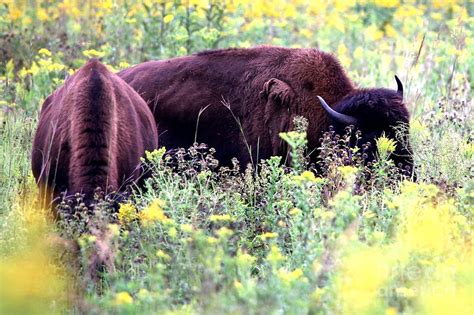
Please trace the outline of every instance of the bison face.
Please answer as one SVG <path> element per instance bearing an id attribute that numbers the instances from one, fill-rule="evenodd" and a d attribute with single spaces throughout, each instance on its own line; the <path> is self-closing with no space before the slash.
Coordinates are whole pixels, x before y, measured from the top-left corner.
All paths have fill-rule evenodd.
<path id="1" fill-rule="evenodd" d="M 394 164 L 406 172 L 411 172 L 413 162 L 411 149 L 408 141 L 409 137 L 409 113 L 403 101 L 403 87 L 397 77 L 398 90 L 380 89 L 359 89 L 352 92 L 347 95 L 332 108 L 318 95 L 321 104 L 328 114 L 330 118 L 330 122 L 337 133 L 343 134 L 345 129 L 348 125 L 352 125 L 361 132 L 361 136 L 358 140 L 354 139 L 352 145 L 357 146 L 365 150 L 364 158 L 366 163 L 373 161 L 377 156 L 376 140 L 383 135 L 397 141 L 396 149 L 390 156 Z"/>

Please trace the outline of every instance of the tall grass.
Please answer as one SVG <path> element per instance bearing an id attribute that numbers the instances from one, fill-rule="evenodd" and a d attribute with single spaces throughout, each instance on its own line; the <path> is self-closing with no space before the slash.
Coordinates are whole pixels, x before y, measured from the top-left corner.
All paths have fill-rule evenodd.
<path id="1" fill-rule="evenodd" d="M 20 112 L 12 112 L 5 115 L 0 122 L 1 126 L 0 133 L 0 159 L 2 162 L 0 166 L 0 214 L 6 214 L 11 209 L 13 202 L 25 188 L 25 186 L 31 176 L 31 166 L 30 162 L 31 144 L 36 124 L 36 117 L 29 117 Z"/>

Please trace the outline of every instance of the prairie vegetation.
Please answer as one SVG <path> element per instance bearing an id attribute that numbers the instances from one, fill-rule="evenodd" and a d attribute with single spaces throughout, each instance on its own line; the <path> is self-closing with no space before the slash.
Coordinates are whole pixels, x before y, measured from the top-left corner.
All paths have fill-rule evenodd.
<path id="1" fill-rule="evenodd" d="M 473 314 L 474 274 L 472 243 L 474 148 L 473 142 L 474 8 L 472 1 L 380 1 L 226 0 L 151 1 L 145 0 L 65 1 L 0 1 L 0 314 L 56 313 L 173 314 L 276 314 Z M 143 61 L 184 55 L 210 48 L 252 46 L 262 44 L 316 48 L 335 53 L 353 81 L 364 87 L 381 86 L 395 88 L 393 77 L 396 73 L 405 85 L 405 99 L 411 114 L 411 141 L 414 153 L 415 178 L 398 174 L 389 160 L 395 139 L 379 138 L 377 162 L 369 167 L 362 165 L 356 155 L 348 155 L 347 137 L 326 133 L 320 149 L 322 160 L 315 174 L 305 160 L 305 119 L 298 120 L 296 130 L 282 135 L 292 149 L 292 167 L 282 167 L 278 156 L 249 167 L 242 173 L 235 169 L 218 168 L 211 149 L 200 143 L 167 156 L 162 148 L 146 155 L 153 174 L 143 189 L 137 189 L 114 211 L 106 197 L 98 195 L 96 209 L 84 209 L 81 198 L 60 204 L 61 220 L 52 223 L 49 214 L 35 204 L 36 189 L 30 166 L 31 144 L 41 104 L 48 95 L 64 82 L 66 76 L 95 56 L 115 71 Z"/>

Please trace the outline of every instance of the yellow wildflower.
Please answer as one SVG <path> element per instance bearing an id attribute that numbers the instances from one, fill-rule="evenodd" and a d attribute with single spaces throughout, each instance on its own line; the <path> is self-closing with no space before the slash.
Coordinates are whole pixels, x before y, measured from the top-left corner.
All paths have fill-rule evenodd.
<path id="1" fill-rule="evenodd" d="M 293 179 L 298 183 L 302 183 L 307 182 L 320 184 L 318 183 L 324 183 L 324 179 L 315 176 L 313 172 L 309 171 L 305 171 L 299 175 L 294 176 Z"/>
<path id="2" fill-rule="evenodd" d="M 117 293 L 115 297 L 115 303 L 118 305 L 128 305 L 133 303 L 133 299 L 131 295 L 127 292 L 124 291 Z"/>
<path id="3" fill-rule="evenodd" d="M 370 219 L 376 216 L 377 215 L 373 212 L 369 210 L 365 212 L 364 211 L 363 215 L 365 218 Z"/>
<path id="4" fill-rule="evenodd" d="M 91 49 L 83 51 L 83 55 L 88 58 L 100 58 L 105 56 L 105 52 L 98 51 L 94 49 Z"/>
<path id="5" fill-rule="evenodd" d="M 268 239 L 278 238 L 276 237 L 278 237 L 278 233 L 272 232 L 266 232 L 264 233 L 260 235 L 259 234 L 259 238 L 260 238 L 264 241 Z"/>
<path id="6" fill-rule="evenodd" d="M 171 23 L 169 22 L 173 21 L 174 17 L 172 14 L 170 14 L 166 15 L 163 19 L 163 22 L 166 24 Z"/>
<path id="7" fill-rule="evenodd" d="M 270 249 L 270 251 L 267 256 L 267 260 L 271 263 L 269 264 L 275 265 L 279 263 L 280 261 L 284 261 L 286 259 L 284 255 L 283 256 L 280 250 L 277 245 L 272 245 Z"/>
<path id="8" fill-rule="evenodd" d="M 213 245 L 217 243 L 218 241 L 218 239 L 214 237 L 207 237 L 207 242 L 209 245 Z"/>
<path id="9" fill-rule="evenodd" d="M 49 57 L 53 56 L 52 55 L 52 54 L 49 50 L 45 48 L 41 48 L 38 52 L 38 54 Z"/>
<path id="10" fill-rule="evenodd" d="M 246 269 L 250 268 L 255 261 L 256 259 L 254 256 L 250 255 L 247 253 L 242 253 L 240 250 L 236 258 L 237 265 L 242 268 Z"/>
<path id="11" fill-rule="evenodd" d="M 311 297 L 317 302 L 321 301 L 321 299 L 325 293 L 325 288 L 316 288 L 312 294 Z"/>
<path id="12" fill-rule="evenodd" d="M 119 210 L 118 212 L 118 216 L 120 223 L 125 224 L 130 222 L 134 220 L 138 217 L 137 214 L 137 210 L 134 205 L 130 203 L 125 203 L 127 204 L 120 204 Z"/>
<path id="13" fill-rule="evenodd" d="M 349 67 L 351 62 L 351 60 L 348 56 L 348 50 L 344 43 L 341 41 L 338 46 L 337 52 L 339 60 L 344 67 Z"/>
<path id="14" fill-rule="evenodd" d="M 156 149 L 150 152 L 151 151 L 145 151 L 145 154 L 146 160 L 150 161 L 154 161 L 156 163 L 162 160 L 163 156 L 166 152 L 166 148 L 165 147 L 161 147 L 158 149 Z"/>
<path id="15" fill-rule="evenodd" d="M 120 229 L 118 225 L 116 224 L 108 224 L 108 228 L 110 233 L 111 233 L 112 236 L 119 236 L 120 232 Z"/>
<path id="16" fill-rule="evenodd" d="M 387 36 L 389 37 L 396 38 L 398 34 L 398 33 L 394 27 L 392 25 L 388 24 L 387 26 L 386 24 L 385 31 Z"/>
<path id="17" fill-rule="evenodd" d="M 376 0 L 375 3 L 378 6 L 386 8 L 393 8 L 398 6 L 399 4 L 399 0 Z"/>
<path id="18" fill-rule="evenodd" d="M 210 217 L 210 221 L 213 222 L 224 222 L 231 221 L 234 219 L 228 214 L 224 214 L 222 215 L 211 215 Z"/>
<path id="19" fill-rule="evenodd" d="M 233 233 L 234 232 L 230 229 L 226 227 L 223 227 L 216 231 L 216 234 L 221 238 L 226 238 L 230 237 Z"/>
<path id="20" fill-rule="evenodd" d="M 172 238 L 176 238 L 177 234 L 177 229 L 174 227 L 170 227 L 168 230 L 168 235 Z"/>
<path id="21" fill-rule="evenodd" d="M 51 72 L 56 71 L 60 71 L 64 69 L 65 67 L 64 65 L 57 63 L 50 63 L 47 68 L 48 71 Z"/>
<path id="22" fill-rule="evenodd" d="M 279 133 L 279 136 L 293 148 L 297 148 L 302 146 L 303 145 L 307 142 L 306 135 L 306 133 L 303 133 L 294 131 L 290 131 L 290 132 L 283 133 Z"/>
<path id="23" fill-rule="evenodd" d="M 74 32 L 79 33 L 81 30 L 81 24 L 79 23 L 73 23 L 71 28 Z"/>
<path id="24" fill-rule="evenodd" d="M 384 240 L 386 236 L 386 234 L 384 232 L 380 231 L 374 231 L 372 235 L 372 238 L 373 240 L 378 242 Z"/>
<path id="25" fill-rule="evenodd" d="M 434 13 L 430 13 L 432 14 L 430 15 L 432 19 L 436 20 L 434 21 L 439 21 L 443 19 L 443 15 L 441 13 L 437 12 L 432 12 Z"/>
<path id="26" fill-rule="evenodd" d="M 44 8 L 40 8 L 36 10 L 36 14 L 38 18 L 40 21 L 44 21 L 48 20 L 49 16 L 45 9 Z"/>
<path id="27" fill-rule="evenodd" d="M 167 217 L 164 213 L 162 207 L 164 205 L 164 201 L 160 199 L 155 199 L 146 209 L 142 210 L 139 214 L 142 223 L 146 225 L 155 222 L 162 222 L 167 221 Z"/>
<path id="28" fill-rule="evenodd" d="M 166 253 L 162 250 L 158 250 L 156 254 L 156 256 L 166 261 L 172 260 L 171 259 L 171 257 Z"/>
<path id="29" fill-rule="evenodd" d="M 188 233 L 192 233 L 193 231 L 193 226 L 190 224 L 181 224 L 180 227 L 183 232 Z"/>
<path id="30" fill-rule="evenodd" d="M 237 280 L 234 280 L 234 287 L 239 291 L 241 291 L 243 288 L 243 286 L 241 282 Z"/>
<path id="31" fill-rule="evenodd" d="M 324 211 L 323 213 L 322 211 L 321 218 L 324 220 L 330 220 L 335 217 L 335 213 L 332 211 Z"/>
<path id="32" fill-rule="evenodd" d="M 316 275 L 318 275 L 322 270 L 323 266 L 318 260 L 314 260 L 312 264 L 313 273 Z"/>
<path id="33" fill-rule="evenodd" d="M 18 8 L 15 6 L 11 6 L 9 9 L 9 11 L 8 18 L 13 21 L 17 20 L 18 19 L 22 16 L 22 11 Z"/>
<path id="34" fill-rule="evenodd" d="M 345 179 L 348 180 L 354 177 L 357 172 L 357 168 L 352 166 L 339 166 L 338 169 Z"/>
<path id="35" fill-rule="evenodd" d="M 113 1 L 111 0 L 103 0 L 101 1 L 97 1 L 96 6 L 98 7 L 96 8 L 102 9 L 107 12 L 110 12 L 113 7 Z"/>
<path id="36" fill-rule="evenodd" d="M 299 279 L 302 278 L 303 274 L 303 271 L 299 268 L 295 269 L 295 270 L 290 272 L 283 268 L 280 268 L 278 271 L 277 275 L 280 280 L 285 284 L 287 285 L 290 284 Z"/>
<path id="37" fill-rule="evenodd" d="M 311 38 L 312 34 L 311 30 L 307 29 L 308 28 L 304 28 L 300 30 L 300 34 L 304 37 L 308 39 Z"/>
<path id="38" fill-rule="evenodd" d="M 87 236 L 87 242 L 91 244 L 96 242 L 97 241 L 97 237 L 94 235 L 91 235 Z"/>
<path id="39" fill-rule="evenodd" d="M 138 299 L 143 300 L 144 300 L 150 297 L 150 293 L 147 289 L 143 288 L 142 289 L 141 288 L 137 294 Z"/>
<path id="40" fill-rule="evenodd" d="M 369 40 L 376 41 L 380 40 L 383 36 L 383 32 L 375 25 L 373 24 L 371 25 L 365 29 L 365 35 Z"/>
<path id="41" fill-rule="evenodd" d="M 293 216 L 298 216 L 302 214 L 302 210 L 298 208 L 294 207 L 296 208 L 291 209 L 289 212 L 290 215 Z"/>
<path id="42" fill-rule="evenodd" d="M 124 61 L 121 61 L 119 64 L 119 68 L 124 69 L 130 67 L 130 64 Z"/>
<path id="43" fill-rule="evenodd" d="M 331 28 L 333 28 L 341 32 L 342 33 L 344 33 L 346 29 L 346 22 L 337 11 L 333 11 L 328 18 L 327 22 L 327 26 Z"/>
<path id="44" fill-rule="evenodd" d="M 359 60 L 363 58 L 364 54 L 364 49 L 360 46 L 359 46 L 354 50 L 353 55 L 354 59 Z"/>
<path id="45" fill-rule="evenodd" d="M 377 150 L 379 154 L 380 157 L 382 158 L 386 157 L 395 151 L 396 147 L 396 141 L 387 137 L 383 135 L 376 140 Z"/>
<path id="46" fill-rule="evenodd" d="M 353 253 L 343 259 L 341 266 L 342 273 L 336 281 L 340 298 L 344 309 L 343 313 L 348 313 L 361 314 L 366 313 L 369 308 L 377 302 L 380 287 L 383 285 L 390 275 L 390 262 L 384 251 L 377 248 L 371 248 L 367 247 L 357 252 Z"/>

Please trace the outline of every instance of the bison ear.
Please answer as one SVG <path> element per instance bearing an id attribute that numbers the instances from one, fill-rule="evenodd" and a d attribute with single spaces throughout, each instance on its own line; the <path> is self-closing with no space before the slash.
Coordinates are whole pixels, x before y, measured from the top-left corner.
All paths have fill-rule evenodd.
<path id="1" fill-rule="evenodd" d="M 288 131 L 292 123 L 292 114 L 290 110 L 295 98 L 295 94 L 291 87 L 283 81 L 273 78 L 264 84 L 263 89 L 260 93 L 263 100 L 262 104 L 265 104 L 264 111 L 264 124 L 270 138 L 272 149 L 272 155 L 286 155 L 287 149 L 285 142 L 280 138 L 279 133 Z"/>
<path id="2" fill-rule="evenodd" d="M 289 108 L 294 100 L 295 94 L 292 88 L 286 83 L 276 78 L 272 78 L 263 84 L 263 89 L 260 94 L 267 102 L 269 101 L 278 106 L 283 106 Z"/>

